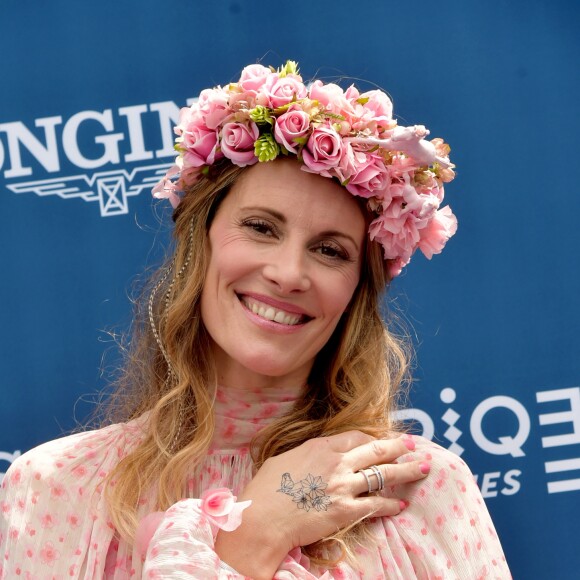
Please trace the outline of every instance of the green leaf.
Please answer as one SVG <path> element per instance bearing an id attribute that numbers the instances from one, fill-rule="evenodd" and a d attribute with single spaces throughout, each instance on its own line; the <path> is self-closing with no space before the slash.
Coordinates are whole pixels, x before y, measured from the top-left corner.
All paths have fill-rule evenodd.
<path id="1" fill-rule="evenodd" d="M 364 105 L 369 101 L 369 97 L 361 97 L 357 99 L 356 98 L 356 102 L 362 105 Z"/>

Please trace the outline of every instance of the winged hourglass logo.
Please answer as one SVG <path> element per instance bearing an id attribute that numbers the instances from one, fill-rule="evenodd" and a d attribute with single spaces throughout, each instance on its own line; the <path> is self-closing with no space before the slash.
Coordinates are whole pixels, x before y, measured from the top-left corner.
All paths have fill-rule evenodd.
<path id="1" fill-rule="evenodd" d="M 39 196 L 54 196 L 64 199 L 79 198 L 88 202 L 98 202 L 101 216 L 106 217 L 129 213 L 128 199 L 153 187 L 165 174 L 175 156 L 173 127 L 179 120 L 180 110 L 173 100 L 153 103 L 134 105 L 99 111 L 81 111 L 66 119 L 59 115 L 34 119 L 34 129 L 31 122 L 15 121 L 0 123 L 0 169 L 6 181 L 5 189 L 16 194 L 34 193 Z M 64 159 L 74 168 L 68 175 L 62 176 Z M 196 99 L 188 99 L 188 105 Z"/>
<path id="2" fill-rule="evenodd" d="M 139 167 L 130 170 L 121 169 L 95 173 L 91 175 L 82 174 L 36 181 L 21 182 L 7 185 L 8 189 L 14 193 L 34 193 L 40 196 L 55 195 L 63 199 L 80 198 L 88 202 L 99 202 L 101 216 L 106 217 L 129 213 L 128 198 L 139 195 L 143 190 L 150 190 L 164 175 L 171 163 Z"/>

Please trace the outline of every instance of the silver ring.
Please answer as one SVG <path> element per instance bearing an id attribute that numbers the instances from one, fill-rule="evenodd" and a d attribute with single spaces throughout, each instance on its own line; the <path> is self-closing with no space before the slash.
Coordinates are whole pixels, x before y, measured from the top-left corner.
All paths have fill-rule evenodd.
<path id="1" fill-rule="evenodd" d="M 360 470 L 356 473 L 360 473 L 364 476 L 367 483 L 368 489 L 368 491 L 369 495 L 372 491 L 372 488 L 369 476 L 367 475 L 366 470 L 362 469 L 363 470 Z"/>
<path id="2" fill-rule="evenodd" d="M 378 487 L 375 491 L 380 491 L 384 490 L 385 486 L 384 478 L 381 471 L 380 470 L 376 465 L 373 465 L 369 467 L 374 473 L 374 474 L 377 478 Z"/>
<path id="3" fill-rule="evenodd" d="M 365 478 L 368 488 L 368 494 L 378 491 L 382 491 L 385 487 L 385 483 L 384 478 L 381 471 L 376 465 L 372 465 L 367 468 L 363 469 L 357 471 L 357 473 L 362 473 Z M 373 489 L 370 478 L 373 476 L 376 477 L 378 487 L 375 489 Z"/>

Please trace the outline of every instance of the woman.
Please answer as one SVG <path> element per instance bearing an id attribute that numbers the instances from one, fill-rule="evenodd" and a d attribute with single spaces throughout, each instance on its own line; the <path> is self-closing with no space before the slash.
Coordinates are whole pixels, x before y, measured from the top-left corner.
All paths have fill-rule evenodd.
<path id="1" fill-rule="evenodd" d="M 456 230 L 455 218 L 448 208 L 440 209 L 444 183 L 454 177 L 442 140 L 425 141 L 425 127 L 400 128 L 392 118 L 390 99 L 380 91 L 359 92 L 316 81 L 307 89 L 291 61 L 276 72 L 257 64 L 245 68 L 239 82 L 202 92 L 196 105 L 183 110 L 177 132 L 178 161 L 153 192 L 174 204 L 176 246 L 173 258 L 160 273 L 137 319 L 129 368 L 115 400 L 124 404 L 119 423 L 45 444 L 17 459 L 5 477 L 1 499 L 0 578 L 129 578 L 509 578 L 509 572 L 493 526 L 469 470 L 459 458 L 422 438 L 402 435 L 390 417 L 407 370 L 405 348 L 385 328 L 378 313 L 381 296 L 390 279 L 406 265 L 418 247 L 430 258 Z"/>

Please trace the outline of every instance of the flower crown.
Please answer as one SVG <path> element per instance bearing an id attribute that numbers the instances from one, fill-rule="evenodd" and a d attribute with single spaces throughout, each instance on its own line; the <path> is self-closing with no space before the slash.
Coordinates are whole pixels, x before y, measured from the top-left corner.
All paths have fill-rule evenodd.
<path id="1" fill-rule="evenodd" d="M 426 140 L 429 131 L 422 125 L 402 127 L 392 117 L 392 102 L 384 92 L 375 89 L 361 94 L 353 85 L 345 91 L 337 85 L 317 80 L 307 86 L 302 82 L 296 62 L 289 61 L 277 70 L 256 64 L 245 67 L 238 82 L 203 90 L 195 103 L 181 110 L 179 123 L 174 129 L 177 136 L 175 147 L 179 154 L 175 163 L 153 190 L 154 197 L 169 199 L 173 207 L 177 207 L 182 192 L 209 173 L 209 167 L 223 157 L 241 167 L 274 160 L 280 155 L 295 154 L 305 171 L 336 179 L 352 194 L 367 199 L 368 208 L 377 216 L 369 225 L 369 238 L 382 244 L 390 276 L 397 276 L 418 247 L 428 259 L 441 252 L 446 242 L 457 230 L 457 221 L 448 205 L 440 209 L 444 196 L 443 183 L 451 181 L 455 175 L 448 157 L 450 147 L 440 139 Z"/>

